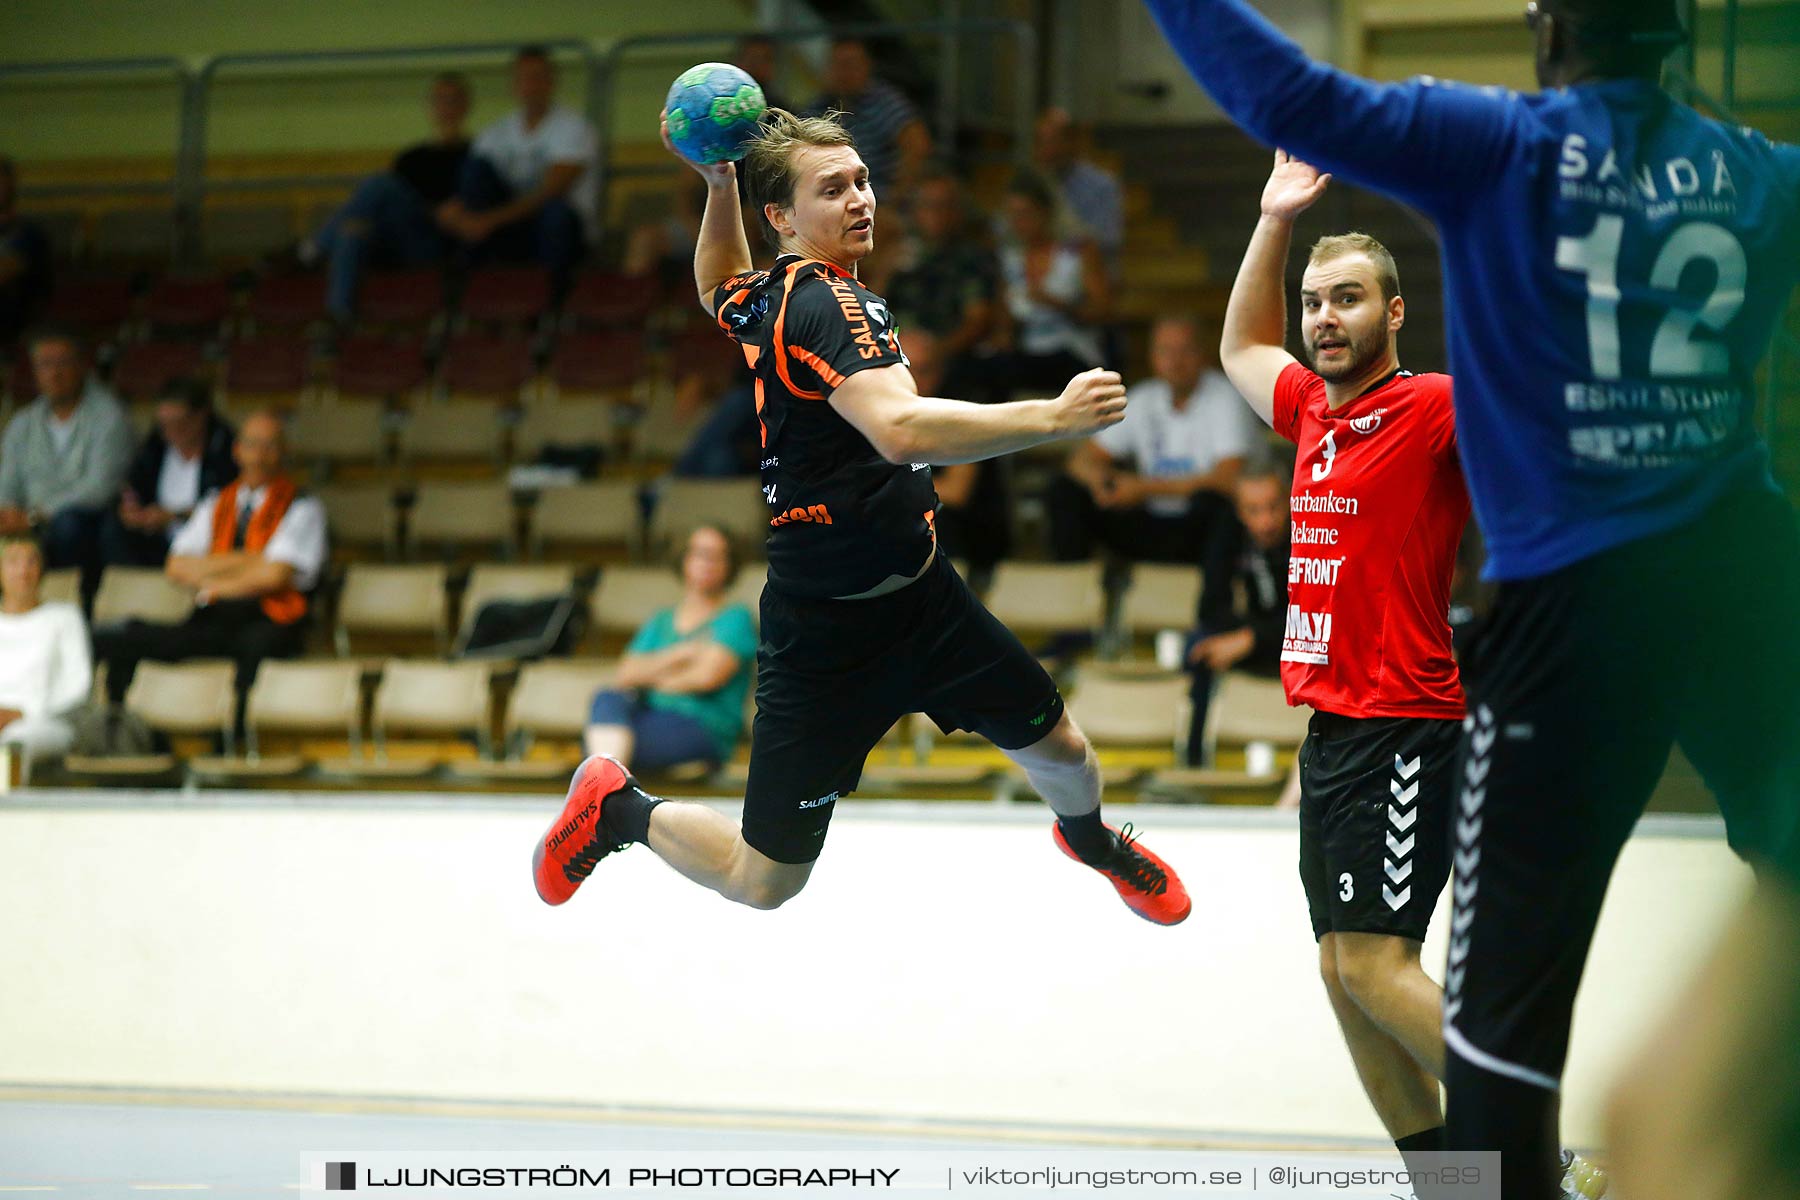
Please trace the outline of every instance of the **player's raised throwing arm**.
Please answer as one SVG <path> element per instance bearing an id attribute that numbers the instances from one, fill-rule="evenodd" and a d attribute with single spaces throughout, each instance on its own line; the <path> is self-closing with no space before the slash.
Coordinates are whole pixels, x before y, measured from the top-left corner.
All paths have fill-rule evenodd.
<path id="1" fill-rule="evenodd" d="M 753 263 L 739 203 L 735 163 L 729 162 L 705 165 L 689 163 L 707 183 L 707 199 L 696 243 L 694 271 L 696 287 L 702 307 L 712 316 L 714 292 L 729 278 L 752 271 Z M 672 142 L 665 118 L 661 124 L 661 137 L 666 149 L 680 158 Z"/>
<path id="2" fill-rule="evenodd" d="M 1219 361 L 1236 389 L 1265 423 L 1273 426 L 1273 399 L 1278 377 L 1295 359 L 1286 350 L 1285 266 L 1290 252 L 1293 221 L 1322 195 L 1331 177 L 1278 150 L 1273 171 L 1261 199 L 1261 215 L 1232 289 L 1225 317 Z"/>

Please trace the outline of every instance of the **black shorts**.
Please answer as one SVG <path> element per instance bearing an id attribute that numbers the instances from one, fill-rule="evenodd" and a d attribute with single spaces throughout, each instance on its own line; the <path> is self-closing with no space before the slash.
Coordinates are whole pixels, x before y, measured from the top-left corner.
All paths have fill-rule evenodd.
<path id="1" fill-rule="evenodd" d="M 867 754 L 905 713 L 924 711 L 944 732 L 966 728 L 1004 749 L 1021 749 L 1038 741 L 1057 725 L 1064 703 L 1052 678 L 1011 632 L 980 604 L 941 553 L 920 579 L 894 593 L 866 600 L 799 599 L 766 587 L 762 595 L 755 716 L 743 824 L 745 842 L 772 860 L 798 864 L 817 859 L 837 800 L 856 789 Z"/>
<path id="2" fill-rule="evenodd" d="M 1316 940 L 1328 933 L 1370 933 L 1424 939 L 1434 907 L 1449 874 L 1448 823 L 1461 722 L 1449 718 L 1354 718 L 1315 712 L 1299 757 L 1301 789 L 1299 866 Z"/>
<path id="3" fill-rule="evenodd" d="M 1446 982 L 1446 1036 L 1452 1052 L 1466 1063 L 1545 1088 L 1555 1087 L 1564 1065 L 1573 1001 L 1614 865 L 1678 741 L 1720 803 L 1732 849 L 1766 869 L 1794 872 L 1800 805 L 1800 536 L 1787 500 L 1769 491 L 1730 494 L 1686 527 L 1627 544 L 1544 577 L 1502 585 L 1462 667 L 1469 700 L 1454 821 L 1455 903 Z"/>

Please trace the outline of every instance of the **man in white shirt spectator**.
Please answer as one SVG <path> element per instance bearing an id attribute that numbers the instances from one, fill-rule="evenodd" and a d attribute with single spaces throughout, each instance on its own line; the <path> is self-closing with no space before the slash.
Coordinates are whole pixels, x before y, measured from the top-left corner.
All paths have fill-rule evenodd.
<path id="1" fill-rule="evenodd" d="M 79 607 L 68 603 L 41 603 L 40 588 L 44 564 L 40 547 L 30 539 L 14 537 L 0 541 L 0 743 L 20 753 L 24 763 L 21 778 L 29 779 L 33 758 L 61 757 L 72 747 L 74 732 L 67 715 L 86 700 L 92 684 L 92 667 L 86 628 Z"/>
<path id="2" fill-rule="evenodd" d="M 1057 188 L 1065 210 L 1081 225 L 1083 234 L 1094 242 L 1112 275 L 1118 275 L 1124 239 L 1123 189 L 1117 175 L 1080 156 L 1075 122 L 1067 110 L 1052 107 L 1041 113 L 1034 130 L 1033 160 Z"/>
<path id="3" fill-rule="evenodd" d="M 194 592 L 195 610 L 181 625 L 158 625 L 133 620 L 118 628 L 95 631 L 96 655 L 108 663 L 108 692 L 115 702 L 121 701 L 140 660 L 175 661 L 197 657 L 223 657 L 237 660 L 240 697 L 249 688 L 262 658 L 292 656 L 302 649 L 310 591 L 316 586 L 326 558 L 326 518 L 319 499 L 299 492 L 283 469 L 284 440 L 279 417 L 263 411 L 244 419 L 233 450 L 241 473 L 235 481 L 202 500 L 172 541 L 165 571 L 173 582 Z"/>
<path id="4" fill-rule="evenodd" d="M 1236 524 L 1231 495 L 1239 472 L 1258 452 L 1263 439 L 1246 415 L 1249 410 L 1221 372 L 1211 366 L 1197 321 L 1165 316 L 1151 330 L 1151 360 L 1154 377 L 1130 388 L 1125 419 L 1077 446 L 1049 492 L 1052 553 L 1060 562 L 1089 559 L 1097 541 L 1127 560 L 1199 564 L 1205 560 L 1208 547 Z"/>
<path id="5" fill-rule="evenodd" d="M 100 536 L 105 515 L 117 494 L 131 457 L 133 439 L 129 423 L 116 397 L 91 374 L 82 339 L 73 330 L 46 326 L 29 339 L 29 354 L 39 396 L 12 419 L 0 444 L 0 536 L 20 536 L 36 531 L 50 567 L 80 567 L 89 591 L 97 580 L 100 561 Z"/>
<path id="6" fill-rule="evenodd" d="M 560 287 L 598 233 L 598 138 L 592 125 L 573 110 L 553 104 L 557 76 L 547 50 L 531 45 L 519 50 L 513 65 L 513 91 L 520 108 L 479 133 L 462 167 L 457 196 L 438 212 L 438 224 L 481 257 L 537 262 L 550 269 Z"/>
<path id="7" fill-rule="evenodd" d="M 162 567 L 167 557 L 170 541 L 204 496 L 225 486 L 237 476 L 233 429 L 213 410 L 211 388 L 202 380 L 191 378 L 170 379 L 159 395 L 155 410 L 156 426 L 145 438 L 131 464 L 119 502 L 105 525 L 104 556 L 108 564 Z"/>

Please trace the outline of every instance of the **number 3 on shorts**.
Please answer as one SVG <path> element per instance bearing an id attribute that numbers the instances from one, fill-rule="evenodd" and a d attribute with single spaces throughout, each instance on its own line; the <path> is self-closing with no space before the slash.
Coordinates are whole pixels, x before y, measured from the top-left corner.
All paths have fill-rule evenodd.
<path id="1" fill-rule="evenodd" d="M 1347 872 L 1340 875 L 1340 900 L 1348 901 L 1354 898 L 1354 886 L 1352 874 Z"/>

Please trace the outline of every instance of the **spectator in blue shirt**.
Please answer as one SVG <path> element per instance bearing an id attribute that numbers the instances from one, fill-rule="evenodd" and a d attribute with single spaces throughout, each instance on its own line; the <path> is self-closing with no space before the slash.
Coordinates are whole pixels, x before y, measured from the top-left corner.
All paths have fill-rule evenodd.
<path id="1" fill-rule="evenodd" d="M 1033 149 L 1034 162 L 1059 191 L 1064 210 L 1080 225 L 1083 233 L 1095 243 L 1110 271 L 1117 275 L 1124 242 L 1124 211 L 1122 186 L 1117 175 L 1081 156 L 1075 121 L 1065 109 L 1047 108 L 1036 122 Z"/>

